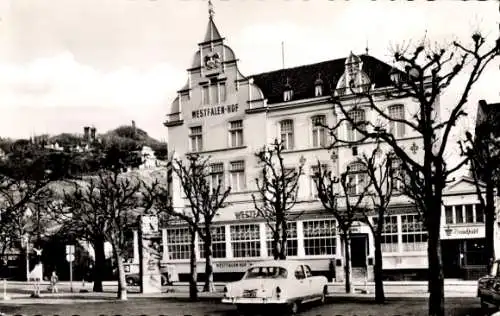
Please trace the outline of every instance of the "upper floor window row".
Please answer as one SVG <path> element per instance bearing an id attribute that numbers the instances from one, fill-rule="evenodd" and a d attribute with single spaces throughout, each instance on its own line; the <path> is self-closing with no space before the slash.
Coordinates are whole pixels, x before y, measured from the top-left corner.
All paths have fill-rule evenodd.
<path id="1" fill-rule="evenodd" d="M 388 107 L 387 115 L 389 119 L 388 125 L 389 131 L 395 138 L 400 138 L 405 136 L 405 128 L 406 126 L 404 122 L 405 118 L 405 109 L 404 105 L 400 104 L 396 104 Z M 361 109 L 356 109 L 349 112 L 348 114 L 351 121 L 346 121 L 347 129 L 347 140 L 353 142 L 359 141 L 363 139 L 363 135 L 361 131 L 366 130 L 366 125 L 360 123 L 367 121 L 365 110 Z"/>

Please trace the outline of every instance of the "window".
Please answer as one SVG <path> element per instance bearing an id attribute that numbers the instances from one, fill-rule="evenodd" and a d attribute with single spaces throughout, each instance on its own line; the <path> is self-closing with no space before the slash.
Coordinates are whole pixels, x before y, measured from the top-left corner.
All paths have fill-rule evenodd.
<path id="1" fill-rule="evenodd" d="M 348 132 L 348 141 L 358 141 L 362 139 L 362 135 L 361 134 L 357 129 L 365 130 L 363 125 L 359 125 L 356 129 L 355 125 L 354 125 L 349 122 L 347 122 L 348 129 L 347 134 Z M 362 110 L 353 110 L 348 113 L 349 118 L 356 124 L 357 123 L 361 123 L 365 121 L 365 112 Z"/>
<path id="2" fill-rule="evenodd" d="M 463 209 L 462 205 L 456 205 L 455 208 L 455 219 L 457 224 L 462 223 L 464 223 Z"/>
<path id="3" fill-rule="evenodd" d="M 216 190 L 220 183 L 221 189 L 221 191 L 225 190 L 224 181 L 224 167 L 223 163 L 216 163 L 210 165 L 210 175 L 211 181 L 210 179 L 211 190 Z"/>
<path id="4" fill-rule="evenodd" d="M 382 233 L 381 238 L 382 236 L 381 246 L 382 252 L 398 252 L 398 221 L 397 222 L 398 217 L 394 215 L 385 217 L 382 229 Z M 374 217 L 374 224 L 377 225 L 377 217 Z"/>
<path id="5" fill-rule="evenodd" d="M 287 222 L 287 243 L 286 256 L 297 256 L 297 251 L 298 247 L 297 240 L 297 222 Z M 273 257 L 272 240 L 273 242 L 273 232 L 270 227 L 266 225 L 267 231 L 267 253 L 268 257 Z M 275 225 L 272 226 L 275 227 Z"/>
<path id="6" fill-rule="evenodd" d="M 301 279 L 305 279 L 305 274 L 301 265 L 298 265 L 294 273 L 295 277 L 300 280 Z"/>
<path id="7" fill-rule="evenodd" d="M 483 223 L 484 221 L 484 213 L 483 208 L 481 204 L 477 204 L 475 205 L 476 215 L 476 222 L 479 223 Z"/>
<path id="8" fill-rule="evenodd" d="M 239 147 L 243 145 L 243 122 L 242 120 L 238 120 L 236 121 L 232 121 L 230 122 L 229 131 L 230 143 L 230 147 Z"/>
<path id="9" fill-rule="evenodd" d="M 445 212 L 446 224 L 453 224 L 453 207 L 451 206 L 446 206 L 445 208 Z"/>
<path id="10" fill-rule="evenodd" d="M 290 101 L 292 100 L 293 96 L 293 90 L 289 89 L 291 90 L 285 90 L 283 94 L 283 99 L 285 102 Z"/>
<path id="11" fill-rule="evenodd" d="M 294 148 L 294 130 L 293 121 L 291 120 L 284 120 L 280 122 L 280 128 L 281 140 L 283 144 L 285 150 L 290 150 Z"/>
<path id="12" fill-rule="evenodd" d="M 318 178 L 320 170 L 318 166 L 319 165 L 314 165 L 312 166 L 311 167 L 311 175 L 310 173 L 311 181 L 311 196 L 314 198 L 318 198 L 317 182 Z M 327 165 L 325 164 L 321 164 L 321 173 L 324 173 L 327 169 Z"/>
<path id="13" fill-rule="evenodd" d="M 203 150 L 202 137 L 202 128 L 201 126 L 197 126 L 195 127 L 191 127 L 190 129 L 190 133 L 191 151 L 194 152 L 198 152 Z"/>
<path id="14" fill-rule="evenodd" d="M 244 224 L 242 225 L 234 225 L 230 226 L 231 243 L 233 251 L 233 258 L 256 257 L 260 257 L 260 232 L 258 224 Z"/>
<path id="15" fill-rule="evenodd" d="M 349 165 L 349 172 L 347 178 L 347 190 L 348 190 L 347 194 L 352 195 L 360 194 L 364 191 L 365 187 L 368 183 L 368 176 L 365 169 L 364 164 L 356 162 Z"/>
<path id="16" fill-rule="evenodd" d="M 209 86 L 203 86 L 202 89 L 202 105 L 206 105 L 210 104 Z"/>
<path id="17" fill-rule="evenodd" d="M 226 84 L 223 82 L 219 82 L 219 103 L 225 102 L 226 100 L 226 95 L 227 93 L 226 88 Z"/>
<path id="18" fill-rule="evenodd" d="M 465 222 L 468 223 L 474 223 L 473 209 L 473 205 L 465 205 Z"/>
<path id="19" fill-rule="evenodd" d="M 334 220 L 316 220 L 312 221 L 303 221 L 304 247 L 305 255 L 311 256 L 322 255 L 334 255 L 336 252 L 336 229 Z"/>
<path id="20" fill-rule="evenodd" d="M 253 267 L 249 269 L 246 273 L 244 277 L 244 279 L 253 279 L 257 278 L 262 279 L 269 279 L 267 278 L 276 279 L 286 279 L 288 275 L 288 274 L 287 270 L 281 267 L 271 266 L 256 266 L 258 267 Z"/>
<path id="21" fill-rule="evenodd" d="M 408 177 L 405 173 L 403 169 L 401 160 L 398 158 L 392 158 L 391 161 L 391 173 L 392 189 L 397 192 L 402 192 L 407 184 L 409 184 L 410 181 Z"/>
<path id="22" fill-rule="evenodd" d="M 402 233 L 403 251 L 425 251 L 427 248 L 427 234 L 423 228 L 423 223 L 419 220 L 418 215 L 414 214 L 410 215 L 401 215 L 402 225 Z"/>
<path id="23" fill-rule="evenodd" d="M 190 259 L 190 236 L 188 228 L 172 228 L 167 230 L 167 242 L 168 252 L 170 260 L 175 260 Z"/>
<path id="24" fill-rule="evenodd" d="M 488 265 L 488 259 L 484 251 L 485 245 L 485 239 L 470 239 L 465 241 L 465 263 L 467 266 L 474 265 Z"/>
<path id="25" fill-rule="evenodd" d="M 303 269 L 305 273 L 305 277 L 308 278 L 308 277 L 312 277 L 312 273 L 311 268 L 307 265 L 303 265 Z"/>
<path id="26" fill-rule="evenodd" d="M 404 106 L 400 104 L 396 105 L 389 106 L 389 118 L 394 119 L 389 121 L 390 134 L 391 133 L 396 137 L 404 137 L 405 131 L 405 125 L 403 122 L 399 122 L 393 121 L 394 120 L 404 120 L 405 116 L 404 115 Z"/>
<path id="27" fill-rule="evenodd" d="M 231 188 L 233 192 L 239 192 L 243 191 L 246 187 L 245 180 L 245 163 L 242 159 L 241 161 L 235 161 L 230 163 L 230 174 Z"/>
<path id="28" fill-rule="evenodd" d="M 219 103 L 218 96 L 218 87 L 217 83 L 214 83 L 210 85 L 210 103 L 211 105 L 215 105 Z"/>
<path id="29" fill-rule="evenodd" d="M 324 126 L 325 124 L 326 126 L 326 117 L 323 115 L 319 115 L 312 118 L 312 144 L 314 148 L 320 147 L 324 147 L 326 144 L 326 130 Z"/>
<path id="30" fill-rule="evenodd" d="M 213 258 L 225 258 L 226 256 L 225 230 L 225 226 L 215 226 L 211 228 L 212 246 L 212 254 Z M 205 257 L 204 241 L 200 237 L 199 241 L 199 245 L 200 257 L 203 258 Z"/>

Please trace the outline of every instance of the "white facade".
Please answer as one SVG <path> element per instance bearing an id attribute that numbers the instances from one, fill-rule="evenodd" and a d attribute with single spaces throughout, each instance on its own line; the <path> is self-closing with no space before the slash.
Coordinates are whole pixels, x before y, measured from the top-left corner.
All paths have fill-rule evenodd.
<path id="1" fill-rule="evenodd" d="M 315 126 L 316 119 L 331 126 L 342 120 L 342 113 L 333 107 L 330 96 L 333 92 L 344 99 L 344 104 L 348 106 L 352 99 L 345 91 L 345 81 L 349 79 L 371 87 L 377 103 L 391 115 L 411 117 L 416 109 L 416 103 L 410 99 L 388 100 L 379 91 L 385 90 L 391 67 L 372 57 L 351 55 L 347 58 L 247 77 L 240 73 L 234 52 L 225 44 L 210 16 L 206 34 L 188 70 L 188 80 L 172 104 L 165 124 L 168 130 L 169 146 L 179 159 L 192 152 L 211 157 L 211 162 L 217 165 L 219 178 L 233 189 L 228 199 L 229 206 L 221 210 L 215 220 L 214 235 L 214 273 L 240 272 L 252 262 L 270 257 L 270 238 L 265 222 L 257 216 L 251 196 L 256 190 L 255 180 L 259 175 L 260 168 L 254 153 L 264 145 L 280 139 L 286 142 L 287 150 L 284 156 L 286 167 L 294 167 L 305 158 L 304 173 L 299 182 L 298 202 L 292 212 L 302 213 L 298 219 L 289 223 L 288 257 L 307 260 L 314 272 L 330 271 L 332 262 L 335 266 L 335 278 L 342 279 L 344 253 L 333 216 L 325 213 L 321 204 L 316 197 L 312 178 L 314 166 L 320 161 L 338 175 L 364 153 L 369 154 L 375 147 L 374 143 L 366 142 L 358 146 L 338 146 L 332 151 L 324 149 L 332 140 L 326 131 Z M 427 269 L 427 237 L 415 208 L 406 196 L 395 194 L 390 207 L 390 215 L 386 221 L 383 248 L 383 264 L 386 271 L 414 271 Z M 179 274 L 189 273 L 189 238 L 186 227 L 181 224 L 164 230 L 164 260 L 177 266 Z M 357 240 L 352 246 L 355 277 L 358 266 L 371 279 L 374 252 L 373 237 L 367 224 L 357 223 L 352 229 L 353 238 Z M 387 128 L 393 129 L 409 155 L 417 161 L 422 157 L 421 138 L 400 126 L 387 124 Z M 443 224 L 442 239 L 459 238 L 484 238 L 484 225 L 475 223 L 452 224 L 450 236 Z M 190 207 L 183 196 L 178 180 L 174 174 L 173 191 L 174 208 L 181 209 Z M 472 204 L 478 204 L 474 187 L 459 196 Z M 356 135 L 345 123 L 338 133 L 341 138 L 356 139 Z M 359 115 L 370 121 L 381 119 L 367 107 Z M 445 199 L 445 205 L 463 202 L 451 193 Z M 200 240 L 197 241 L 200 274 L 204 271 L 203 256 L 200 252 Z M 375 74 L 374 69 L 384 69 Z"/>

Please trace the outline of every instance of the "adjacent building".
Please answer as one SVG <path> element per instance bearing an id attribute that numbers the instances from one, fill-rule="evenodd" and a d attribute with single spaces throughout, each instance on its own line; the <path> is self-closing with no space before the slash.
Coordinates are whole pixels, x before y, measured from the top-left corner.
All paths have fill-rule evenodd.
<path id="1" fill-rule="evenodd" d="M 338 146 L 332 150 L 324 149 L 332 140 L 327 130 L 315 124 L 319 122 L 332 126 L 342 118 L 342 112 L 333 106 L 331 95 L 337 95 L 346 106 L 354 101 L 347 86 L 353 81 L 358 89 L 370 88 L 377 102 L 386 109 L 389 116 L 399 118 L 410 117 L 416 103 L 410 99 L 387 100 L 385 91 L 390 90 L 393 67 L 368 54 L 358 55 L 351 52 L 347 57 L 254 75 L 243 75 L 238 68 L 238 59 L 219 32 L 211 11 L 205 35 L 187 70 L 187 80 L 170 107 L 165 124 L 168 130 L 170 148 L 179 158 L 190 152 L 211 156 L 211 181 L 231 186 L 230 205 L 219 212 L 213 229 L 214 243 L 214 271 L 216 280 L 232 279 L 251 263 L 271 257 L 271 234 L 263 219 L 258 217 L 251 196 L 256 190 L 255 180 L 259 175 L 260 168 L 254 153 L 264 145 L 280 138 L 286 146 L 285 165 L 294 169 L 301 160 L 305 162 L 304 173 L 301 177 L 297 203 L 293 211 L 302 216 L 289 223 L 288 257 L 306 260 L 316 274 L 333 274 L 337 281 L 343 280 L 344 252 L 333 216 L 326 213 L 316 195 L 313 176 L 318 161 L 337 174 L 349 166 L 351 171 L 360 170 L 353 180 L 360 185 L 352 190 L 359 190 L 364 175 L 355 161 L 359 156 L 374 149 L 375 144 L 367 142 L 357 146 Z M 484 240 L 483 216 L 478 204 L 475 188 L 464 177 L 448 188 L 444 204 L 442 237 L 446 241 L 444 261 L 460 271 L 449 277 L 467 277 L 464 273 L 467 266 L 484 266 L 485 262 L 476 256 Z M 398 279 L 406 278 L 425 279 L 427 267 L 427 236 L 416 209 L 407 197 L 396 192 L 385 224 L 383 246 L 384 270 L 387 278 Z M 183 280 L 189 272 L 189 235 L 186 227 L 180 223 L 163 230 L 164 262 L 172 263 Z M 354 278 L 372 278 L 374 249 L 371 231 L 367 225 L 357 222 L 352 229 L 351 253 Z M 421 139 L 400 123 L 388 125 L 410 156 L 418 160 L 422 156 Z M 173 186 L 174 207 L 181 209 L 189 207 L 182 194 L 178 180 L 174 175 Z M 360 120 L 380 120 L 379 116 L 368 108 L 363 110 L 357 109 L 353 115 Z M 361 136 L 348 124 L 343 124 L 338 133 L 346 139 L 355 140 Z M 197 240 L 200 276 L 204 271 L 202 240 Z"/>

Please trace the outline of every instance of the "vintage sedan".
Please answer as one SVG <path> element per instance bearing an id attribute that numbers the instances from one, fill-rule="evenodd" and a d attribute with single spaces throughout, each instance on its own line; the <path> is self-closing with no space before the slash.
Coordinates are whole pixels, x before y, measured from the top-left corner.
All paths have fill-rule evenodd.
<path id="1" fill-rule="evenodd" d="M 248 269 L 240 281 L 227 284 L 224 289 L 224 297 L 221 303 L 236 305 L 241 314 L 249 311 L 253 308 L 271 305 L 287 307 L 290 313 L 295 314 L 298 310 L 300 305 L 306 303 L 316 301 L 324 303 L 327 292 L 327 278 L 323 276 L 313 276 L 309 266 L 298 261 L 284 260 L 280 261 L 263 261 L 255 264 Z"/>
<path id="2" fill-rule="evenodd" d="M 497 260 L 492 263 L 489 274 L 483 277 L 478 280 L 477 296 L 480 298 L 482 307 L 487 307 L 487 304 L 491 304 L 496 306 L 500 306 L 500 260 Z"/>

